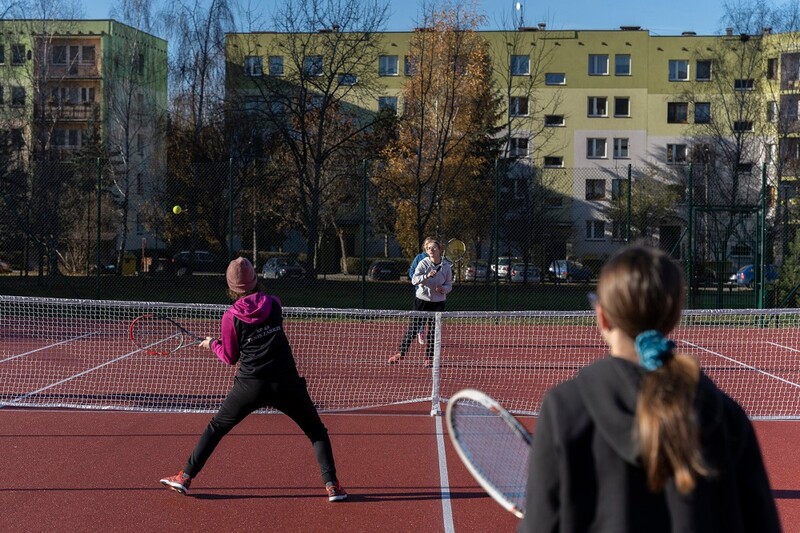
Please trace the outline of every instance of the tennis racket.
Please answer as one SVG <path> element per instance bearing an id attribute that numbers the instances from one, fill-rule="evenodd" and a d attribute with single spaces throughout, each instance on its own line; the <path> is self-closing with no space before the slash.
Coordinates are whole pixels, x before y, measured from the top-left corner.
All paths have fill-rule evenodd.
<path id="1" fill-rule="evenodd" d="M 466 246 L 464 242 L 459 239 L 452 239 L 448 241 L 442 256 L 452 263 L 457 263 L 461 261 L 466 252 Z"/>
<path id="2" fill-rule="evenodd" d="M 453 395 L 448 402 L 446 410 L 446 421 L 451 439 L 459 456 L 468 470 L 485 491 L 504 508 L 520 518 L 524 517 L 529 450 L 532 438 L 523 425 L 498 403 L 483 392 L 472 389 L 464 389 Z"/>
<path id="3" fill-rule="evenodd" d="M 190 332 L 173 320 L 161 314 L 144 314 L 134 319 L 131 323 L 129 329 L 129 338 L 138 348 L 150 355 L 168 355 L 186 347 L 197 345 L 206 339 Z"/>

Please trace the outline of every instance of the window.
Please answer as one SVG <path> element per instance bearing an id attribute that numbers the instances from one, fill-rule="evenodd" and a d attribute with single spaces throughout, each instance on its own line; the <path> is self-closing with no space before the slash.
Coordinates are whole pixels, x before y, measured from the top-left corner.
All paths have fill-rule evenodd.
<path id="1" fill-rule="evenodd" d="M 630 117 L 630 97 L 615 97 L 614 102 L 614 117 Z"/>
<path id="2" fill-rule="evenodd" d="M 590 54 L 588 60 L 589 61 L 588 70 L 589 75 L 609 75 L 609 59 L 607 54 Z"/>
<path id="3" fill-rule="evenodd" d="M 688 103 L 682 102 L 672 102 L 668 104 L 667 122 L 673 124 L 677 123 L 684 124 L 688 122 Z"/>
<path id="4" fill-rule="evenodd" d="M 565 73 L 545 73 L 545 85 L 566 85 L 566 80 Z"/>
<path id="5" fill-rule="evenodd" d="M 138 134 L 137 135 L 137 152 L 139 156 L 144 156 L 145 139 L 144 135 L 140 133 Z"/>
<path id="6" fill-rule="evenodd" d="M 564 164 L 563 157 L 559 156 L 545 156 L 543 161 L 544 167 L 558 168 L 562 168 Z"/>
<path id="7" fill-rule="evenodd" d="M 12 87 L 11 94 L 12 92 L 11 106 L 24 106 L 26 98 L 26 92 L 24 87 Z"/>
<path id="8" fill-rule="evenodd" d="M 5 64 L 5 54 L 4 45 L 2 44 L 0 44 L 0 64 Z"/>
<path id="9" fill-rule="evenodd" d="M 615 159 L 625 159 L 629 157 L 629 138 L 614 138 L 613 155 Z"/>
<path id="10" fill-rule="evenodd" d="M 378 102 L 378 106 L 379 110 L 387 109 L 391 109 L 395 113 L 397 113 L 398 105 L 398 101 L 397 97 L 387 96 L 379 97 Z"/>
<path id="11" fill-rule="evenodd" d="M 25 60 L 25 44 L 13 44 L 11 48 L 12 58 L 11 65 L 22 65 Z"/>
<path id="12" fill-rule="evenodd" d="M 67 47 L 62 45 L 58 45 L 53 47 L 52 56 L 52 65 L 66 65 L 67 61 Z"/>
<path id="13" fill-rule="evenodd" d="M 587 113 L 589 117 L 607 117 L 607 97 L 588 97 L 588 109 Z"/>
<path id="14" fill-rule="evenodd" d="M 544 120 L 544 125 L 550 127 L 565 126 L 565 120 L 563 115 L 545 115 Z"/>
<path id="15" fill-rule="evenodd" d="M 349 86 L 356 85 L 357 81 L 357 75 L 350 73 L 346 73 L 344 74 L 340 74 L 338 79 L 340 85 L 345 85 Z"/>
<path id="16" fill-rule="evenodd" d="M 530 59 L 528 55 L 511 55 L 511 74 L 518 76 L 525 76 L 530 74 Z"/>
<path id="17" fill-rule="evenodd" d="M 143 75 L 144 74 L 145 64 L 145 56 L 143 53 L 139 53 L 137 57 L 137 71 L 139 75 Z"/>
<path id="18" fill-rule="evenodd" d="M 322 76 L 323 72 L 323 60 L 322 56 L 309 56 L 304 58 L 303 65 L 303 69 L 305 74 L 309 76 Z"/>
<path id="19" fill-rule="evenodd" d="M 587 138 L 587 158 L 606 158 L 606 138 Z"/>
<path id="20" fill-rule="evenodd" d="M 669 81 L 689 81 L 689 60 L 669 60 Z"/>
<path id="21" fill-rule="evenodd" d="M 283 56 L 269 56 L 268 60 L 269 76 L 284 76 L 284 60 Z"/>
<path id="22" fill-rule="evenodd" d="M 778 105 L 776 101 L 769 101 L 767 104 L 767 118 L 769 122 L 776 122 L 778 117 Z"/>
<path id="23" fill-rule="evenodd" d="M 734 121 L 733 128 L 734 132 L 753 132 L 753 121 Z"/>
<path id="24" fill-rule="evenodd" d="M 509 116 L 528 116 L 528 97 L 510 97 Z"/>
<path id="25" fill-rule="evenodd" d="M 604 239 L 605 235 L 605 222 L 597 220 L 586 220 L 586 240 L 600 240 Z"/>
<path id="26" fill-rule="evenodd" d="M 93 64 L 95 61 L 95 45 L 87 45 L 82 47 L 81 58 L 81 63 L 88 64 Z"/>
<path id="27" fill-rule="evenodd" d="M 741 91 L 750 90 L 754 90 L 754 79 L 735 79 L 734 82 L 734 90 Z"/>
<path id="28" fill-rule="evenodd" d="M 262 57 L 258 56 L 246 56 L 244 62 L 245 76 L 262 76 L 263 72 L 262 67 L 263 69 Z"/>
<path id="29" fill-rule="evenodd" d="M 766 75 L 767 79 L 773 80 L 777 79 L 777 74 L 778 62 L 776 58 L 769 58 L 767 64 L 767 73 Z"/>
<path id="30" fill-rule="evenodd" d="M 616 179 L 612 179 L 611 196 L 611 200 L 618 200 L 623 198 L 627 192 L 627 179 L 614 178 Z"/>
<path id="31" fill-rule="evenodd" d="M 667 163 L 672 164 L 679 164 L 686 163 L 687 159 L 687 145 L 683 144 L 667 144 Z"/>
<path id="32" fill-rule="evenodd" d="M 631 75 L 631 56 L 628 54 L 616 54 L 615 57 L 615 76 L 627 76 Z"/>
<path id="33" fill-rule="evenodd" d="M 249 115 L 254 115 L 258 113 L 261 106 L 261 100 L 260 96 L 256 95 L 245 95 L 244 100 L 244 112 Z"/>
<path id="34" fill-rule="evenodd" d="M 78 147 L 79 145 L 79 130 L 73 129 L 69 129 L 67 132 L 67 146 Z"/>
<path id="35" fill-rule="evenodd" d="M 697 81 L 711 81 L 711 60 L 698 60 L 696 63 L 696 68 L 695 77 Z"/>
<path id="36" fill-rule="evenodd" d="M 65 129 L 53 129 L 50 138 L 51 145 L 52 144 L 55 146 L 64 146 L 66 141 Z"/>
<path id="37" fill-rule="evenodd" d="M 379 58 L 379 76 L 396 76 L 399 74 L 398 67 L 398 55 L 381 55 Z"/>
<path id="38" fill-rule="evenodd" d="M 509 140 L 509 157 L 517 157 L 515 158 L 527 157 L 528 153 L 528 139 L 524 137 L 511 137 Z"/>
<path id="39" fill-rule="evenodd" d="M 587 179 L 585 185 L 586 185 L 585 200 L 601 200 L 605 199 L 605 187 L 606 183 L 604 179 Z"/>
<path id="40" fill-rule="evenodd" d="M 11 143 L 12 147 L 19 149 L 24 146 L 24 139 L 23 130 L 20 128 L 12 128 L 11 131 Z"/>
<path id="41" fill-rule="evenodd" d="M 694 106 L 694 122 L 697 124 L 705 124 L 710 123 L 711 119 L 711 113 L 710 108 L 711 104 L 708 102 L 696 102 Z"/>
<path id="42" fill-rule="evenodd" d="M 4 105 L 4 89 L 1 85 L 0 88 L 0 105 Z"/>
<path id="43" fill-rule="evenodd" d="M 404 74 L 407 76 L 413 76 L 417 74 L 417 62 L 415 58 L 407 55 L 408 56 L 404 56 Z"/>

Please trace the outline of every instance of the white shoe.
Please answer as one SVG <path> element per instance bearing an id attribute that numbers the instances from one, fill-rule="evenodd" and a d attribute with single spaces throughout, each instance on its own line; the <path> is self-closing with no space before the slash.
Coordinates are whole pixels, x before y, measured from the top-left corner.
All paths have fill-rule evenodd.
<path id="1" fill-rule="evenodd" d="M 426 340 L 424 334 L 423 336 L 423 332 L 419 332 L 417 335 L 417 339 L 419 344 L 421 345 L 425 345 L 426 344 Z"/>

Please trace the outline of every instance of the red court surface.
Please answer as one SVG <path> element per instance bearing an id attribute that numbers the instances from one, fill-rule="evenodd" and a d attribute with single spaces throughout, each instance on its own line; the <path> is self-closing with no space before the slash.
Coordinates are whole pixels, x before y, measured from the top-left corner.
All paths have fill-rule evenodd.
<path id="1" fill-rule="evenodd" d="M 61 411 L 0 409 L 0 532 L 182 531 L 189 532 L 251 531 L 416 532 L 490 532 L 515 531 L 518 520 L 487 497 L 463 467 L 449 442 L 443 418 L 425 415 L 425 405 L 412 415 L 407 408 L 384 408 L 378 413 L 328 414 L 322 415 L 331 435 L 340 479 L 351 495 L 347 502 L 329 503 L 324 495 L 310 444 L 288 418 L 280 415 L 253 415 L 224 439 L 185 498 L 163 488 L 157 479 L 179 470 L 211 415 L 205 414 L 161 414 L 103 411 Z M 800 532 L 800 424 L 796 421 L 755 422 L 785 531 Z"/>

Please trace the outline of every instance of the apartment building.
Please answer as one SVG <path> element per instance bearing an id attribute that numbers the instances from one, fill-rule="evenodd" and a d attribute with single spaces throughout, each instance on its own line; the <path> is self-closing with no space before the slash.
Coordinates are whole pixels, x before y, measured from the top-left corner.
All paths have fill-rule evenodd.
<path id="1" fill-rule="evenodd" d="M 53 184 L 77 179 L 75 171 L 53 176 L 54 161 L 74 161 L 76 157 L 107 157 L 112 164 L 103 169 L 104 197 L 110 199 L 118 215 L 106 223 L 103 232 L 104 246 L 113 249 L 123 246 L 127 249 L 141 247 L 145 238 L 150 246 L 156 238 L 141 225 L 141 210 L 163 174 L 164 135 L 156 126 L 167 109 L 167 41 L 113 20 L 0 20 L 0 131 L 6 139 L 4 149 L 8 150 L 6 175 L 25 175 L 6 196 L 28 197 L 35 206 L 40 192 L 49 187 L 62 193 L 67 188 Z M 57 230 L 63 242 L 69 222 L 60 215 Z M 34 217 L 52 221 L 55 212 L 49 207 Z M 95 165 L 78 171 L 97 174 Z"/>
<path id="2" fill-rule="evenodd" d="M 766 163 L 769 180 L 770 216 L 774 216 L 774 203 L 779 185 L 786 195 L 793 196 L 800 152 L 798 139 L 800 48 L 793 47 L 788 36 L 773 34 L 767 27 L 760 35 L 733 35 L 700 36 L 691 32 L 670 36 L 653 35 L 641 27 L 624 26 L 617 30 L 550 30 L 543 26 L 480 33 L 491 46 L 496 82 L 507 109 L 502 122 L 508 157 L 537 169 L 528 175 L 552 175 L 546 205 L 560 229 L 552 239 L 558 241 L 547 254 L 583 258 L 604 258 L 628 237 L 621 223 L 608 219 L 608 206 L 628 184 L 629 168 L 633 179 L 658 179 L 681 192 L 675 216 L 654 228 L 649 236 L 661 240 L 663 246 L 682 256 L 680 238 L 688 223 L 687 189 L 692 179 L 694 202 L 705 205 L 758 206 L 761 196 L 761 170 Z M 228 35 L 228 91 L 248 93 L 247 78 L 282 77 L 293 64 L 272 46 L 280 35 L 266 32 Z M 381 84 L 381 92 L 368 102 L 356 102 L 372 112 L 388 107 L 402 114 L 402 84 L 414 71 L 409 52 L 414 32 L 381 33 L 383 50 L 373 69 Z M 728 237 L 721 254 L 726 257 L 734 251 L 752 260 L 754 245 L 746 236 L 757 230 L 752 226 Z M 503 185 L 503 199 L 512 210 L 516 184 L 511 180 Z M 259 105 L 257 91 L 244 98 L 253 106 Z M 351 73 L 345 73 L 350 86 L 359 80 Z"/>

